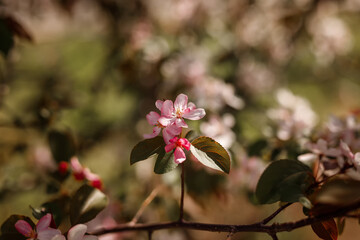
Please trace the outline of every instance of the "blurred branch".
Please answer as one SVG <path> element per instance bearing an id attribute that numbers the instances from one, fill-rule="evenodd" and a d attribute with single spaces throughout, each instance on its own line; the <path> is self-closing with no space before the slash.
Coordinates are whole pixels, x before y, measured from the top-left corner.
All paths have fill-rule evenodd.
<path id="1" fill-rule="evenodd" d="M 135 225 L 146 208 L 153 200 L 157 195 L 163 186 L 161 185 L 152 190 L 152 191 L 148 197 L 145 200 L 142 204 L 140 208 L 137 212 L 133 218 L 129 223 L 129 225 Z"/>
<path id="2" fill-rule="evenodd" d="M 121 225 L 111 229 L 103 229 L 92 233 L 92 235 L 98 235 L 96 236 L 112 233 L 124 232 L 129 231 L 150 231 L 152 232 L 157 230 L 178 228 L 179 229 L 188 229 L 205 231 L 212 232 L 230 232 L 234 233 L 243 232 L 261 232 L 269 234 L 273 239 L 277 239 L 276 233 L 288 231 L 287 232 L 313 224 L 337 217 L 344 216 L 349 212 L 353 211 L 360 208 L 360 201 L 336 210 L 319 215 L 315 216 L 311 216 L 295 222 L 275 223 L 271 225 L 264 225 L 263 223 L 266 219 L 257 223 L 246 225 L 237 225 L 215 224 L 211 224 L 195 222 L 179 221 L 175 221 L 162 223 L 144 224 L 138 224 L 131 226 L 127 224 Z M 273 215 L 278 212 L 278 209 Z M 281 210 L 285 209 L 283 206 Z"/>

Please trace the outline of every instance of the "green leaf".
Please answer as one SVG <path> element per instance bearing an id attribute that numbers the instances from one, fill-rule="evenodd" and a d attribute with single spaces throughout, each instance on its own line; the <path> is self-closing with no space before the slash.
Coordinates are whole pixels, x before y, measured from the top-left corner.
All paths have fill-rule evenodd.
<path id="1" fill-rule="evenodd" d="M 199 163 L 200 162 L 204 165 L 210 168 L 228 173 L 229 173 L 230 169 L 230 157 L 228 153 L 219 143 L 212 139 L 208 137 L 199 137 L 195 139 L 191 142 L 190 152 L 198 159 Z"/>
<path id="2" fill-rule="evenodd" d="M 83 185 L 75 194 L 71 200 L 70 207 L 70 220 L 72 225 L 88 222 L 89 221 L 96 217 L 96 215 L 104 209 L 108 205 L 108 200 L 105 194 L 99 190 L 88 185 Z"/>
<path id="3" fill-rule="evenodd" d="M 360 181 L 357 181 L 346 176 L 337 176 L 330 179 L 324 183 L 319 191 L 315 193 L 314 200 L 315 204 L 325 204 L 330 205 L 343 206 L 351 204 L 356 202 L 360 200 Z"/>
<path id="4" fill-rule="evenodd" d="M 304 164 L 299 161 L 293 160 L 277 160 L 279 161 L 272 162 L 265 170 L 261 176 L 257 185 L 255 194 L 260 204 L 268 204 L 273 203 L 278 201 L 289 202 L 298 202 L 299 200 L 304 194 L 310 185 L 315 181 L 312 175 L 312 171 L 308 166 Z"/>
<path id="5" fill-rule="evenodd" d="M 56 226 L 60 226 L 61 223 L 63 219 L 67 216 L 71 198 L 67 195 L 61 195 L 59 197 L 47 202 L 42 204 L 41 207 L 44 216 L 47 213 L 51 213 L 53 216 Z"/>
<path id="6" fill-rule="evenodd" d="M 344 217 L 338 217 L 337 219 L 337 223 L 338 233 L 340 236 L 343 232 L 345 227 L 346 218 Z"/>
<path id="7" fill-rule="evenodd" d="M 322 239 L 327 240 L 337 240 L 338 234 L 338 232 L 336 224 L 333 218 L 329 220 L 318 223 L 315 223 L 311 225 L 311 226 L 313 230 L 317 235 L 319 237 Z"/>
<path id="8" fill-rule="evenodd" d="M 0 18 L 0 52 L 1 52 L 5 55 L 3 56 L 7 56 L 10 50 L 14 45 L 13 33 L 12 32 L 8 26 L 5 18 Z"/>
<path id="9" fill-rule="evenodd" d="M 192 142 L 193 140 L 199 136 L 198 133 L 192 130 L 190 130 L 190 131 L 186 133 L 185 138 L 189 140 L 188 141 Z"/>
<path id="10" fill-rule="evenodd" d="M 56 130 L 51 130 L 48 135 L 48 139 L 51 151 L 54 158 L 58 163 L 62 161 L 69 161 L 71 157 L 73 157 L 76 153 L 76 149 L 75 142 L 72 136 L 69 132 L 63 132 Z"/>
<path id="11" fill-rule="evenodd" d="M 179 165 L 174 162 L 174 156 L 173 151 L 166 153 L 164 148 L 161 148 L 154 167 L 154 172 L 157 174 L 163 174 L 171 171 L 177 167 Z"/>
<path id="12" fill-rule="evenodd" d="M 131 165 L 137 162 L 148 159 L 149 158 L 155 154 L 159 154 L 160 150 L 165 147 L 165 144 L 163 138 L 159 136 L 156 137 L 151 139 L 146 139 L 140 142 L 132 149 L 130 157 L 130 163 Z"/>

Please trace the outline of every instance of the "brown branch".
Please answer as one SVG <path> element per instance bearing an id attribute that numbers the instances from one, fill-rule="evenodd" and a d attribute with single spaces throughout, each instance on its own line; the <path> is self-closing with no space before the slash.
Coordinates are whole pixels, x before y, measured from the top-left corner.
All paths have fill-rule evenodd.
<path id="1" fill-rule="evenodd" d="M 276 235 L 277 233 L 287 231 L 287 232 L 329 219 L 341 216 L 345 216 L 347 213 L 360 208 L 360 202 L 356 202 L 356 203 L 346 206 L 340 209 L 335 210 L 318 216 L 310 217 L 294 222 L 279 223 L 275 223 L 271 225 L 264 225 L 262 221 L 254 224 L 244 225 L 211 224 L 194 222 L 180 221 L 175 221 L 162 223 L 142 224 L 138 224 L 131 226 L 127 224 L 120 225 L 114 228 L 108 229 L 103 229 L 92 233 L 92 235 L 98 235 L 96 236 L 112 233 L 124 232 L 129 231 L 151 231 L 151 232 L 164 229 L 189 229 L 202 231 L 215 232 L 229 232 L 233 233 L 244 232 L 261 232 L 269 234 L 273 239 L 277 239 Z"/>
<path id="2" fill-rule="evenodd" d="M 286 208 L 292 204 L 293 203 L 288 203 L 282 206 L 272 214 L 268 217 L 263 220 L 262 223 L 263 224 L 265 225 L 266 224 L 272 220 L 274 218 L 281 212 Z"/>

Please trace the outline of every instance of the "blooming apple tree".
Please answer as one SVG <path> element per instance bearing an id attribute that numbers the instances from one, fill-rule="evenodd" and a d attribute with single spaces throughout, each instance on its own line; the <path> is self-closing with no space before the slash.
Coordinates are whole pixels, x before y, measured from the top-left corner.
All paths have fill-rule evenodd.
<path id="1" fill-rule="evenodd" d="M 290 123 L 279 118 L 274 119 L 280 124 L 275 129 L 275 138 L 270 141 L 262 140 L 250 145 L 247 154 L 257 163 L 260 153 L 276 140 L 280 151 L 285 150 L 298 157 L 294 159 L 284 158 L 276 159 L 275 150 L 271 154 L 272 158 L 258 180 L 254 192 L 255 201 L 260 204 L 282 203 L 280 208 L 268 217 L 256 223 L 241 225 L 212 224 L 186 221 L 184 214 L 185 177 L 187 158 L 196 161 L 222 175 L 230 173 L 231 160 L 228 152 L 220 143 L 206 136 L 197 136 L 185 120 L 199 120 L 205 117 L 205 110 L 188 101 L 186 94 L 179 94 L 174 102 L 170 100 L 156 100 L 155 105 L 159 112 L 152 111 L 145 116 L 149 124 L 153 127 L 152 133 L 143 135 L 145 139 L 139 142 L 130 153 L 130 165 L 150 159 L 155 160 L 154 173 L 159 174 L 166 174 L 181 165 L 181 193 L 178 220 L 163 223 L 141 224 L 136 222 L 144 209 L 155 196 L 150 195 L 131 222 L 108 228 L 101 228 L 88 233 L 88 222 L 96 217 L 108 204 L 101 178 L 87 167 L 82 165 L 78 157 L 74 155 L 73 144 L 68 135 L 55 131 L 49 134 L 50 147 L 59 168 L 51 175 L 60 186 L 65 180 L 69 181 L 82 182 L 80 188 L 70 194 L 62 194 L 57 198 L 43 204 L 38 208 L 32 208 L 33 216 L 39 220 L 36 225 L 28 216 L 12 215 L 2 224 L 0 240 L 95 240 L 106 234 L 130 231 L 147 231 L 150 240 L 154 231 L 164 229 L 177 228 L 229 233 L 228 238 L 239 232 L 265 232 L 273 239 L 278 239 L 277 233 L 292 230 L 306 226 L 311 226 L 315 234 L 323 240 L 336 240 L 343 230 L 346 218 L 359 218 L 360 198 L 360 148 L 359 141 L 360 127 L 356 115 L 351 115 L 346 121 L 332 117 L 325 130 L 321 130 L 311 138 L 302 135 L 298 128 L 309 127 L 301 123 L 301 118 L 292 114 L 296 109 L 276 110 L 286 113 L 282 116 L 294 121 Z M 302 205 L 305 218 L 300 221 L 269 224 L 283 210 L 295 202 Z M 59 143 L 65 151 L 59 151 Z M 287 130 L 286 134 L 278 134 Z"/>

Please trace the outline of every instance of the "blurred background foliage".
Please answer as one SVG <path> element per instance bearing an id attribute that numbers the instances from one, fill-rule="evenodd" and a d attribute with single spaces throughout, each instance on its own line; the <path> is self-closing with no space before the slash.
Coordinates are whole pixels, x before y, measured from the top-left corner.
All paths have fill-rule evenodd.
<path id="1" fill-rule="evenodd" d="M 197 221 L 238 224 L 252 223 L 262 218 L 278 206 L 260 207 L 253 205 L 253 192 L 258 178 L 267 161 L 285 157 L 295 158 L 301 151 L 298 144 L 300 136 L 311 133 L 314 127 L 327 120 L 330 114 L 342 116 L 359 111 L 360 75 L 360 61 L 359 0 L 133 0 L 0 0 L 0 223 L 11 214 L 30 214 L 29 205 L 36 207 L 60 194 L 65 194 L 80 185 L 72 179 L 65 180 L 59 194 L 46 191 L 57 167 L 49 147 L 48 134 L 55 130 L 70 136 L 76 147 L 76 154 L 82 163 L 102 178 L 105 192 L 111 199 L 109 207 L 91 224 L 108 226 L 131 220 L 145 198 L 160 185 L 156 197 L 142 215 L 140 222 L 152 222 L 177 219 L 179 192 L 179 173 L 175 171 L 162 175 L 152 173 L 154 161 L 141 162 L 130 167 L 129 156 L 132 148 L 151 128 L 144 119 L 147 113 L 154 110 L 156 99 L 173 99 L 180 93 L 185 93 L 199 107 L 206 108 L 207 116 L 201 123 L 190 123 L 192 128 L 217 140 L 232 153 L 232 171 L 228 177 L 204 169 L 188 160 L 187 191 L 185 206 L 187 218 Z M 227 234 L 187 231 L 161 231 L 154 234 L 154 239 L 225 239 Z M 309 228 L 279 235 L 280 239 L 306 239 L 315 237 Z M 301 207 L 294 207 L 286 211 L 278 220 L 293 221 L 302 217 Z M 102 237 L 104 239 L 146 239 L 146 233 L 133 233 Z M 342 239 L 353 239 L 353 231 L 359 232 L 355 222 L 349 221 Z M 232 239 L 263 239 L 263 234 L 236 234 Z"/>

